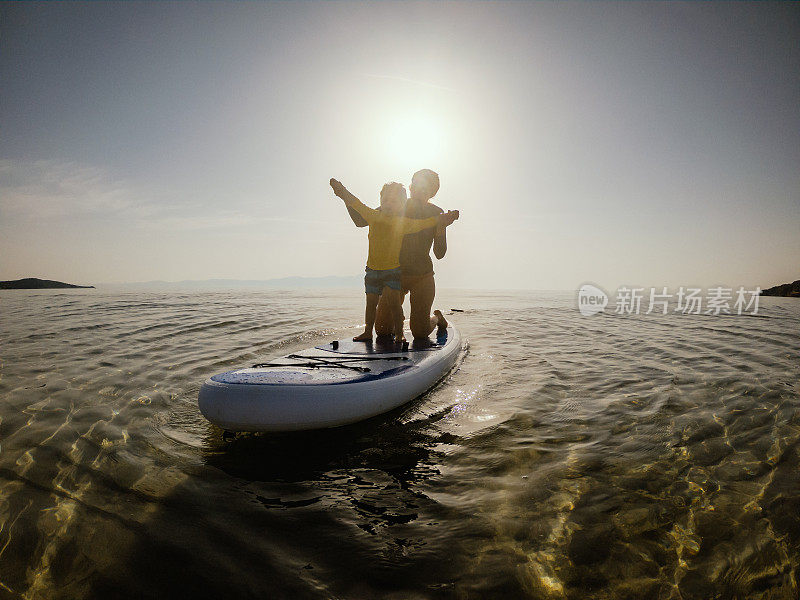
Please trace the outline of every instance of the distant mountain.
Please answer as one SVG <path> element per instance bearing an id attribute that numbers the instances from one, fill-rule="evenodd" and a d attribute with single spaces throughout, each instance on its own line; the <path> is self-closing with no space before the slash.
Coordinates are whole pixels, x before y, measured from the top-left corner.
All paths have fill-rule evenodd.
<path id="1" fill-rule="evenodd" d="M 206 280 L 186 280 L 173 282 L 161 281 L 153 281 L 113 284 L 125 287 L 144 288 L 175 288 L 208 289 L 231 288 L 261 288 L 284 289 L 329 288 L 355 287 L 363 284 L 363 276 L 326 276 L 324 277 L 291 277 L 263 280 L 210 279 Z"/>
<path id="2" fill-rule="evenodd" d="M 800 279 L 792 283 L 788 283 L 772 287 L 761 291 L 761 295 L 768 296 L 796 297 L 800 297 Z"/>
<path id="3" fill-rule="evenodd" d="M 49 289 L 72 288 L 83 288 L 85 289 L 94 288 L 94 286 L 82 286 L 51 280 L 46 280 L 35 278 L 24 278 L 24 279 L 5 281 L 0 281 L 0 289 Z"/>

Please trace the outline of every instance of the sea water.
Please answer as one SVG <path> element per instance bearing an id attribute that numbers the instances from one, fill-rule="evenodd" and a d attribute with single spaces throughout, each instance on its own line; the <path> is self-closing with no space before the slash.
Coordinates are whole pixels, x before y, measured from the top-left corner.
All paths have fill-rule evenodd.
<path id="1" fill-rule="evenodd" d="M 436 300 L 462 332 L 467 344 L 453 373 L 427 395 L 392 413 L 354 426 L 323 432 L 226 436 L 203 419 L 195 400 L 206 377 L 348 335 L 363 319 L 360 291 L 127 291 L 99 290 L 3 291 L 0 295 L 0 597 L 97 598 L 797 598 L 800 560 L 800 299 L 762 298 L 758 315 L 579 315 L 574 293 L 441 291 Z"/>

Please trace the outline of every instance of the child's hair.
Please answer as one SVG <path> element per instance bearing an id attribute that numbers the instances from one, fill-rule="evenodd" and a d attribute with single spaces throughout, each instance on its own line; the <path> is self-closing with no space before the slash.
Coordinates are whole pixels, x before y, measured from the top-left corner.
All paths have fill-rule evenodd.
<path id="1" fill-rule="evenodd" d="M 390 198 L 394 196 L 398 197 L 399 199 L 403 201 L 407 200 L 407 195 L 405 187 L 401 184 L 396 182 L 389 182 L 384 185 L 380 193 L 381 200 Z"/>
<path id="2" fill-rule="evenodd" d="M 428 169 L 422 169 L 413 174 L 412 179 L 419 178 L 428 191 L 431 197 L 435 196 L 439 189 L 440 185 L 439 176 L 435 171 Z"/>

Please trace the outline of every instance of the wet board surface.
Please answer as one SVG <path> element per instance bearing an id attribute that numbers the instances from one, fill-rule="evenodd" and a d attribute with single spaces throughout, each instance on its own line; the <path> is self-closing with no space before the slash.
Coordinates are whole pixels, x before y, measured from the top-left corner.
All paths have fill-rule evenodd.
<path id="1" fill-rule="evenodd" d="M 228 430 L 239 431 L 286 431 L 332 427 L 355 422 L 390 410 L 426 392 L 452 369 L 462 347 L 460 334 L 450 326 L 447 331 L 426 343 L 411 343 L 406 350 L 402 345 L 375 340 L 371 343 L 355 342 L 350 338 L 341 339 L 248 367 L 214 375 L 204 383 L 198 396 L 199 409 L 209 421 Z"/>
<path id="2" fill-rule="evenodd" d="M 408 348 L 404 351 L 401 345 L 390 341 L 385 341 L 377 338 L 367 342 L 357 342 L 349 338 L 345 338 L 317 346 L 316 349 L 339 354 L 369 355 L 429 352 L 441 350 L 447 344 L 448 334 L 446 330 L 441 335 L 437 335 L 435 341 L 431 340 L 420 342 L 415 340 L 409 343 Z"/>

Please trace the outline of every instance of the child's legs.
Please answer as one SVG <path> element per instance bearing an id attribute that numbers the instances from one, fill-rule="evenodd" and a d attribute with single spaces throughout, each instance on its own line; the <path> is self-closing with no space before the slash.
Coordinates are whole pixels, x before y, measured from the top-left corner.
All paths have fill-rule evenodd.
<path id="1" fill-rule="evenodd" d="M 402 305 L 403 295 L 402 291 L 388 287 L 384 287 L 383 296 L 387 305 L 392 318 L 392 330 L 397 341 L 403 338 L 403 323 L 404 317 L 402 309 Z"/>
<path id="2" fill-rule="evenodd" d="M 383 289 L 383 295 L 386 299 L 386 303 L 389 305 L 392 318 L 392 327 L 395 337 L 395 341 L 403 340 L 403 322 L 404 316 L 402 310 L 402 302 L 404 296 L 401 283 L 402 275 L 400 268 L 396 268 L 390 270 L 384 271 L 385 279 L 384 278 L 385 286 Z"/>
<path id="3" fill-rule="evenodd" d="M 354 338 L 355 341 L 364 341 L 372 339 L 372 332 L 376 316 L 376 309 L 383 285 L 382 281 L 381 272 L 366 268 L 364 281 L 365 285 L 366 302 L 365 313 L 365 329 L 362 334 Z"/>
<path id="4" fill-rule="evenodd" d="M 372 332 L 376 314 L 376 309 L 379 297 L 378 294 L 366 293 L 365 322 L 365 328 L 363 333 L 353 338 L 354 341 L 364 341 L 372 339 Z"/>
<path id="5" fill-rule="evenodd" d="M 378 303 L 375 322 L 375 333 L 379 336 L 388 336 L 393 335 L 395 323 L 395 315 L 392 313 L 391 304 L 386 294 L 382 294 Z M 402 302 L 401 304 L 401 313 L 402 311 Z"/>
<path id="6" fill-rule="evenodd" d="M 365 321 L 365 330 L 371 332 L 375 322 L 377 304 L 378 306 L 379 296 L 375 294 L 367 293 L 366 296 Z"/>

